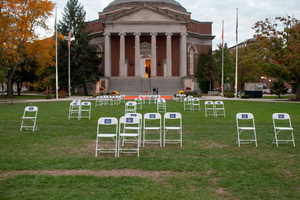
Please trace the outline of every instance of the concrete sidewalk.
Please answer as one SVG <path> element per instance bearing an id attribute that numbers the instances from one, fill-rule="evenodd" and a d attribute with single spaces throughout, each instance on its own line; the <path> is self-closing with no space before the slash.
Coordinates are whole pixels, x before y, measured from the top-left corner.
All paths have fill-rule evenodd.
<path id="1" fill-rule="evenodd" d="M 0 101 L 0 103 L 5 103 L 9 104 L 14 103 L 24 103 L 29 102 L 27 103 L 34 102 L 49 102 L 64 101 L 68 101 L 70 102 L 76 99 L 76 100 L 89 101 L 94 101 L 97 99 L 92 96 L 73 96 L 69 97 L 56 99 L 32 99 L 26 100 L 10 99 L 5 101 L 5 100 Z M 201 100 L 219 100 L 226 101 L 224 100 L 243 101 L 247 101 L 266 102 L 276 102 L 295 103 L 300 103 L 299 101 L 289 101 L 286 99 L 269 99 L 253 98 L 249 99 L 235 98 L 230 98 L 219 96 L 203 96 L 201 97 L 197 97 Z M 137 95 L 126 95 L 129 96 L 135 97 Z M 173 97 L 173 100 L 177 99 Z"/>

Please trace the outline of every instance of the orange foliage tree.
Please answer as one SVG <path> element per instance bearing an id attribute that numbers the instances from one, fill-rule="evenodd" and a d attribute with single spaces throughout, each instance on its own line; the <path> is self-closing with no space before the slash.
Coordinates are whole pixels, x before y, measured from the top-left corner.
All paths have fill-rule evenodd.
<path id="1" fill-rule="evenodd" d="M 266 73 L 269 76 L 283 80 L 293 86 L 296 90 L 296 99 L 300 101 L 300 22 L 298 19 L 289 16 L 285 17 L 276 17 L 275 20 L 270 19 L 266 19 L 262 21 L 257 22 L 253 28 L 256 31 L 254 36 L 258 42 L 258 52 L 260 56 L 264 58 L 264 62 L 268 63 L 263 66 Z"/>
<path id="2" fill-rule="evenodd" d="M 12 97 L 12 80 L 15 72 L 25 61 L 31 60 L 37 63 L 42 68 L 49 65 L 54 65 L 53 61 L 54 49 L 54 40 L 39 40 L 37 29 L 41 29 L 48 30 L 46 22 L 49 17 L 52 16 L 52 11 L 55 5 L 54 3 L 48 0 L 2 0 L 0 3 L 0 45 L 2 53 L 3 53 L 1 59 L 7 63 L 6 67 L 8 68 L 7 77 L 7 95 Z"/>

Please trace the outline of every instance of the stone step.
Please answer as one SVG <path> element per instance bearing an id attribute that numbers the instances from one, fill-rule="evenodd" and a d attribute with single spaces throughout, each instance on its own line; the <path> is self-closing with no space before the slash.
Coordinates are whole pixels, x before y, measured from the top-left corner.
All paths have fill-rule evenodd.
<path id="1" fill-rule="evenodd" d="M 111 77 L 110 82 L 108 89 L 109 92 L 116 91 L 120 94 L 130 95 L 149 94 L 153 94 L 153 88 L 157 86 L 160 95 L 173 95 L 179 91 L 179 90 L 183 90 L 183 86 L 181 78 L 178 77 L 174 78 L 175 77 L 169 78 L 136 78 L 123 78 L 115 77 L 117 78 Z"/>

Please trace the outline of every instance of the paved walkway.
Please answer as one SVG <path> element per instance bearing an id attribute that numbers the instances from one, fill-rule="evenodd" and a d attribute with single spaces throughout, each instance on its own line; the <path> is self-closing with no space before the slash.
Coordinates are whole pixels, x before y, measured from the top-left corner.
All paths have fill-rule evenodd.
<path id="1" fill-rule="evenodd" d="M 0 100 L 0 103 L 9 103 L 7 104 L 13 103 L 17 103 L 36 102 L 46 102 L 65 101 L 72 101 L 76 99 L 79 100 L 92 101 L 97 100 L 92 96 L 71 96 L 71 97 L 55 99 L 34 99 L 26 100 L 14 99 L 4 100 Z M 252 98 L 248 99 L 236 98 L 230 98 L 219 96 L 202 96 L 204 97 L 199 97 L 200 100 L 231 100 L 248 101 L 267 102 L 276 102 L 295 103 L 300 103 L 299 101 L 289 101 L 286 99 L 272 99 Z M 135 95 L 134 95 L 133 98 L 137 96 Z M 130 95 L 126 96 L 129 97 Z"/>

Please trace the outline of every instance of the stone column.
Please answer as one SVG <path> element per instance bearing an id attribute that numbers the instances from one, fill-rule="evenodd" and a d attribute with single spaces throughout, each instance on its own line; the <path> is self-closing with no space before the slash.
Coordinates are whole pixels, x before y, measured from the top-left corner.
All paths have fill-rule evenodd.
<path id="1" fill-rule="evenodd" d="M 166 57 L 167 71 L 166 69 L 167 73 L 167 77 L 171 77 L 172 75 L 172 54 L 171 39 L 172 33 L 166 33 Z"/>
<path id="2" fill-rule="evenodd" d="M 120 53 L 119 68 L 119 76 L 121 77 L 125 77 L 125 37 L 126 33 L 119 33 L 120 39 Z"/>
<path id="3" fill-rule="evenodd" d="M 138 33 L 134 33 L 135 37 L 135 65 L 134 63 L 135 69 L 135 77 L 140 77 L 140 35 L 142 34 Z"/>
<path id="4" fill-rule="evenodd" d="M 105 45 L 104 60 L 105 64 L 104 69 L 104 76 L 109 77 L 111 77 L 111 49 L 110 38 L 111 40 L 110 35 L 110 33 L 104 33 L 105 37 Z"/>
<path id="5" fill-rule="evenodd" d="M 156 73 L 157 69 L 156 69 L 157 67 L 157 61 L 156 46 L 156 37 L 157 33 L 152 33 L 150 34 L 151 36 L 151 77 L 156 77 L 157 71 Z"/>
<path id="6" fill-rule="evenodd" d="M 180 77 L 184 77 L 187 76 L 187 56 L 186 43 L 186 39 L 187 33 L 181 33 L 181 43 L 180 60 Z"/>

